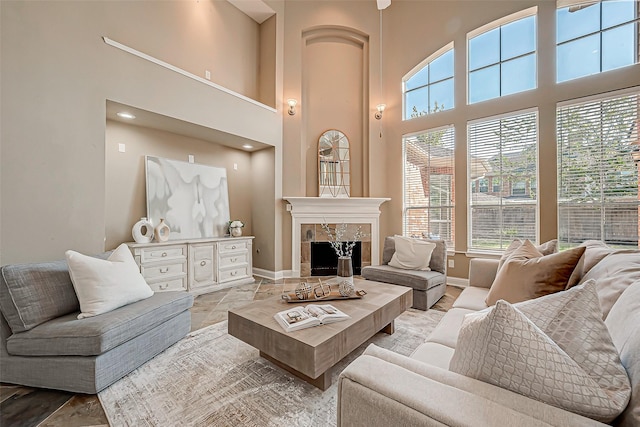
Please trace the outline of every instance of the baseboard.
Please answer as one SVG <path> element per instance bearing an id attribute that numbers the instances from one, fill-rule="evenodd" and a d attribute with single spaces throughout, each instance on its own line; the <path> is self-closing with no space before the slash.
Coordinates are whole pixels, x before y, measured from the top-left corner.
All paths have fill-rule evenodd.
<path id="1" fill-rule="evenodd" d="M 254 267 L 253 270 L 253 275 L 256 276 L 276 281 L 276 280 L 280 280 L 284 278 L 288 278 L 292 277 L 292 271 L 288 270 L 273 271 Z"/>
<path id="2" fill-rule="evenodd" d="M 450 285 L 458 287 L 465 288 L 469 286 L 469 280 L 465 278 L 459 278 L 455 277 L 447 276 L 447 284 Z"/>

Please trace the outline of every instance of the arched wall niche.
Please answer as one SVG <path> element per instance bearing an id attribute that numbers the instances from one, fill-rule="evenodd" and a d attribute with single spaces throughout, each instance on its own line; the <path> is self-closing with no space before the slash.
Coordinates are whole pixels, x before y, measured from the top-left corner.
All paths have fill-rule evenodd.
<path id="1" fill-rule="evenodd" d="M 350 141 L 351 157 L 351 197 L 368 197 L 369 132 L 368 128 L 369 80 L 369 35 L 355 29 L 341 26 L 320 26 L 306 29 L 302 33 L 302 72 L 301 110 L 303 110 L 301 136 L 301 158 L 305 161 L 306 179 L 306 196 L 313 197 L 318 196 L 317 149 L 318 139 L 322 133 L 329 129 L 337 129 L 346 134 Z"/>

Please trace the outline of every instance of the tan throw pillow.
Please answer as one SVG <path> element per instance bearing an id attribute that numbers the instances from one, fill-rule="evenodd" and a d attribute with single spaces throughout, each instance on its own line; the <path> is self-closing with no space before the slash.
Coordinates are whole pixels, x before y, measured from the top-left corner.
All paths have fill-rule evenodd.
<path id="1" fill-rule="evenodd" d="M 540 253 L 530 241 L 526 240 L 509 258 L 498 272 L 485 301 L 488 306 L 494 305 L 500 298 L 512 303 L 516 303 L 564 290 L 571 275 L 586 248 L 580 247 L 544 256 Z"/>
<path id="2" fill-rule="evenodd" d="M 506 261 L 524 242 L 519 239 L 514 239 L 512 242 L 505 250 L 499 261 L 498 271 L 503 265 Z M 549 255 L 558 252 L 558 243 L 557 239 L 553 239 L 535 247 L 543 255 Z"/>
<path id="3" fill-rule="evenodd" d="M 604 422 L 610 422 L 623 411 L 629 400 L 631 390 L 628 378 L 606 328 L 599 315 L 598 303 L 593 283 L 590 288 L 585 286 L 529 302 L 527 306 L 512 305 L 504 301 L 498 301 L 495 307 L 465 316 L 450 366 L 450 370 L 512 391 L 566 410 Z M 536 319 L 540 324 L 528 318 L 520 308 L 524 309 L 527 313 L 538 312 Z M 554 341 L 553 336 L 560 342 Z"/>
<path id="4" fill-rule="evenodd" d="M 106 260 L 91 257 L 69 250 L 65 253 L 73 286 L 76 292 L 81 311 L 77 319 L 95 316 L 152 296 L 154 293 L 140 273 L 139 269 L 127 245 L 121 243 Z"/>
<path id="5" fill-rule="evenodd" d="M 402 236 L 395 236 L 395 251 L 388 265 L 396 268 L 414 270 L 430 271 L 430 262 L 432 254 L 437 244 L 418 239 L 407 238 Z"/>

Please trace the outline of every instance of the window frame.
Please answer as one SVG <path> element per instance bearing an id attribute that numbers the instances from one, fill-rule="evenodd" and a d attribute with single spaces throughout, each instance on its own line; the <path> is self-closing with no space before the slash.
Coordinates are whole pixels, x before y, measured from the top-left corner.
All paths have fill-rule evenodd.
<path id="1" fill-rule="evenodd" d="M 558 145 L 563 142 L 560 133 L 560 109 L 575 107 L 582 105 L 613 100 L 630 96 L 637 96 L 637 113 L 635 127 L 635 132 L 640 144 L 640 114 L 640 86 L 635 86 L 625 89 L 613 91 L 562 101 L 556 103 L 556 164 L 557 184 L 556 188 L 557 236 L 559 244 L 564 247 L 573 247 L 577 246 L 574 242 L 561 240 L 561 229 L 563 218 L 561 215 L 561 206 L 563 202 L 561 199 L 561 189 L 563 182 L 561 178 L 562 169 L 560 164 L 561 160 L 562 151 Z M 608 202 L 605 198 L 598 200 L 597 206 L 601 210 L 609 206 L 620 204 L 620 202 Z M 637 203 L 638 214 L 637 215 L 638 225 L 640 228 L 640 200 Z M 637 249 L 638 246 L 625 245 L 619 244 L 619 246 L 628 249 Z M 640 183 L 640 169 L 636 163 L 637 178 Z M 606 224 L 601 221 L 599 225 L 602 231 Z M 577 202 L 564 202 L 566 207 Z M 600 235 L 599 240 L 605 241 L 606 236 Z M 640 245 L 640 229 L 638 229 L 638 240 Z M 638 186 L 638 197 L 640 198 L 640 186 Z M 629 133 L 629 138 L 632 134 L 633 130 Z M 595 203 L 590 206 L 596 206 Z"/>
<path id="2" fill-rule="evenodd" d="M 441 220 L 441 215 L 433 221 L 439 223 L 450 223 L 450 234 L 451 240 L 441 236 L 448 248 L 452 249 L 455 244 L 455 178 L 456 173 L 455 166 L 455 125 L 449 124 L 403 135 L 402 136 L 402 235 L 410 237 L 407 228 L 407 213 L 411 210 L 438 210 L 447 209 L 449 213 L 446 220 Z M 441 131 L 450 131 L 453 133 L 451 142 L 453 143 L 452 161 L 451 162 L 452 172 L 450 176 L 450 188 L 449 193 L 454 195 L 454 197 L 450 197 L 450 204 L 439 206 L 431 206 L 431 199 L 428 206 L 407 206 L 407 195 L 406 188 L 407 178 L 406 174 L 407 152 L 407 145 L 412 137 L 417 137 L 429 133 Z M 442 176 L 447 174 L 432 174 L 438 176 Z M 431 232 L 430 224 L 429 229 L 424 231 Z M 430 151 L 428 156 L 431 157 Z M 429 224 L 432 222 L 430 218 Z M 431 181 L 429 185 L 431 188 Z"/>
<path id="3" fill-rule="evenodd" d="M 562 84 L 584 78 L 635 65 L 640 64 L 640 35 L 638 34 L 640 30 L 640 2 L 633 0 L 629 2 L 636 4 L 636 17 L 632 20 L 619 23 L 609 27 L 603 28 L 602 6 L 600 8 L 599 25 L 599 29 L 583 35 L 559 42 L 558 41 L 558 35 L 556 30 L 555 47 L 555 84 Z M 564 80 L 559 80 L 559 70 L 558 51 L 560 46 L 569 44 L 579 40 L 582 40 L 597 35 L 599 39 L 599 71 L 595 73 L 579 76 Z M 626 65 L 606 70 L 602 70 L 603 64 L 603 33 L 620 28 L 635 22 L 636 27 L 634 44 L 635 48 L 635 62 L 631 64 Z M 556 27 L 558 24 L 558 12 L 562 9 L 567 9 L 574 6 L 587 5 L 587 7 L 594 5 L 603 3 L 602 0 L 597 0 L 590 3 L 575 0 L 567 1 L 558 1 L 555 13 Z"/>
<path id="4" fill-rule="evenodd" d="M 517 95 L 526 92 L 538 89 L 538 48 L 538 7 L 534 6 L 506 16 L 505 16 L 475 29 L 467 33 L 466 38 L 466 99 L 467 105 L 472 105 L 499 99 L 505 96 Z M 533 88 L 505 95 L 500 94 L 496 97 L 473 102 L 470 101 L 470 75 L 472 71 L 470 68 L 470 50 L 469 46 L 470 40 L 485 33 L 499 28 L 503 26 L 531 16 L 535 17 L 534 31 L 535 49 L 531 53 L 523 54 L 518 56 L 504 61 L 501 59 L 496 63 L 484 66 L 474 70 L 476 71 L 488 68 L 492 66 L 499 65 L 502 72 L 502 64 L 525 56 L 533 54 L 535 59 L 535 68 L 534 72 L 535 76 L 535 83 Z M 499 86 L 501 91 L 502 75 L 500 74 Z"/>
<path id="5" fill-rule="evenodd" d="M 536 157 L 535 162 L 536 170 L 534 179 L 538 182 L 540 171 L 539 165 L 540 155 L 540 111 L 538 107 L 534 107 L 525 109 L 518 110 L 496 115 L 466 121 L 467 122 L 465 138 L 467 143 L 466 168 L 467 202 L 466 210 L 467 218 L 466 236 L 467 245 L 466 254 L 489 254 L 493 255 L 502 253 L 508 245 L 503 248 L 494 249 L 472 246 L 473 231 L 472 222 L 473 217 L 472 210 L 475 206 L 472 201 L 473 193 L 471 175 L 471 164 L 470 159 L 471 155 L 470 132 L 471 126 L 475 124 L 497 120 L 499 120 L 530 113 L 535 113 L 536 132 Z M 540 233 L 540 199 L 536 193 L 535 198 L 535 218 L 534 231 L 536 243 L 539 239 Z M 505 190 L 505 183 L 510 183 L 511 181 L 507 175 L 500 175 L 498 178 L 501 184 L 503 193 Z M 511 193 L 511 187 L 507 190 Z M 494 175 L 493 180 L 497 179 Z"/>
<path id="6" fill-rule="evenodd" d="M 437 113 L 438 111 L 431 112 L 427 111 L 426 114 L 421 114 L 417 117 L 411 117 L 407 118 L 407 109 L 406 96 L 408 92 L 417 91 L 415 90 L 426 88 L 428 89 L 431 85 L 444 82 L 450 80 L 453 82 L 453 91 L 452 98 L 454 103 L 451 107 L 440 111 L 447 111 L 455 108 L 455 49 L 454 42 L 452 41 L 430 55 L 405 74 L 402 79 L 402 121 L 407 121 L 415 119 L 419 117 Z M 407 81 L 409 80 L 436 60 L 448 52 L 452 50 L 453 56 L 453 72 L 452 76 L 433 82 L 429 82 L 425 85 L 411 89 L 407 92 L 406 85 Z M 429 99 L 427 99 L 428 106 L 430 107 Z"/>

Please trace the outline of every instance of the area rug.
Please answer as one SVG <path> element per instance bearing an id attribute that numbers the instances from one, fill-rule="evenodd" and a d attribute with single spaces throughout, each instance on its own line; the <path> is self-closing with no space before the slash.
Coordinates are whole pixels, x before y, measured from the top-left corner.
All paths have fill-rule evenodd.
<path id="1" fill-rule="evenodd" d="M 304 426 L 332 426 L 336 425 L 337 375 L 371 343 L 407 355 L 423 342 L 445 313 L 436 310 L 420 311 L 411 309 L 396 318 L 394 335 L 379 333 L 339 363 L 332 371 L 332 385 L 324 392 L 302 381 L 260 357 L 256 349 L 227 334 L 227 321 L 191 333 L 182 340 L 105 390 L 98 395 L 111 426 L 279 426 L 289 425 Z"/>

